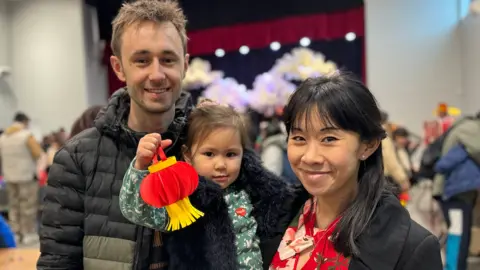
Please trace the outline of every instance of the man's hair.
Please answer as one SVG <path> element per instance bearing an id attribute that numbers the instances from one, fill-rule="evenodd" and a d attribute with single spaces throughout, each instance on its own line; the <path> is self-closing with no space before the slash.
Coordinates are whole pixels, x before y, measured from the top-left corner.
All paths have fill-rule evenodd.
<path id="1" fill-rule="evenodd" d="M 30 119 L 25 113 L 21 112 L 17 112 L 14 117 L 14 121 L 17 122 L 26 122 L 30 121 Z"/>
<path id="2" fill-rule="evenodd" d="M 396 129 L 395 129 L 392 134 L 392 136 L 394 139 L 398 137 L 404 137 L 408 138 L 410 135 L 409 131 L 406 128 L 400 127 Z"/>
<path id="3" fill-rule="evenodd" d="M 167 22 L 171 22 L 177 30 L 181 38 L 184 52 L 185 54 L 187 46 L 186 23 L 187 21 L 182 9 L 181 9 L 176 1 L 172 0 L 139 0 L 129 3 L 124 3 L 112 23 L 112 32 L 111 47 L 114 55 L 120 58 L 122 36 L 127 27 L 134 24 L 149 21 L 158 23 Z"/>

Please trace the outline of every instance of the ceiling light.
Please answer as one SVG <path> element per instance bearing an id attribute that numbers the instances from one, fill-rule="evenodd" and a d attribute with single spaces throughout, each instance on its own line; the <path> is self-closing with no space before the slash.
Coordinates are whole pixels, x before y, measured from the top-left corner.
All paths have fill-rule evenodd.
<path id="1" fill-rule="evenodd" d="M 250 50 L 248 46 L 244 45 L 240 47 L 239 52 L 244 55 L 248 54 Z"/>

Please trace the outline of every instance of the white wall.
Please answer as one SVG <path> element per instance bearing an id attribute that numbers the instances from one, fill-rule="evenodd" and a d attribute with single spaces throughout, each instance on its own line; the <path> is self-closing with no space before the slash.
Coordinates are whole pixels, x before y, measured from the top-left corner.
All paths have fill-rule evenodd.
<path id="1" fill-rule="evenodd" d="M 464 90 L 465 97 L 464 95 L 465 112 L 471 114 L 476 113 L 480 111 L 480 15 L 475 16 L 471 15 L 464 19 L 460 25 L 462 56 L 462 83 Z"/>
<path id="2" fill-rule="evenodd" d="M 18 108 L 28 114 L 32 119 L 32 125 L 41 128 L 41 132 L 49 132 L 62 126 L 68 129 L 73 121 L 87 107 L 86 86 L 86 71 L 83 28 L 82 0 L 26 0 L 22 1 L 10 2 L 9 11 L 11 15 L 11 34 L 12 72 L 13 88 L 18 100 Z"/>
<path id="3" fill-rule="evenodd" d="M 11 85 L 15 98 L 18 102 L 14 108 L 6 109 L 0 108 L 0 126 L 4 117 L 3 111 L 7 111 L 12 115 L 17 109 L 25 112 L 33 119 L 32 124 L 38 132 L 44 134 L 62 127 L 69 130 L 73 122 L 87 107 L 106 103 L 108 90 L 105 67 L 101 66 L 100 44 L 95 13 L 92 9 L 84 5 L 83 0 L 23 0 L 6 2 L 9 16 L 6 20 L 9 36 L 7 53 L 10 55 L 9 60 L 12 68 Z M 0 46 L 0 66 L 2 58 L 2 42 Z M 0 7 L 6 6 L 4 1 L 0 0 Z M 7 123 L 11 123 L 11 115 L 6 118 Z M 0 18 L 0 35 L 2 32 L 2 22 Z M 0 8 L 0 16 L 3 10 Z"/>
<path id="4" fill-rule="evenodd" d="M 405 125 L 413 131 L 420 133 L 422 129 L 422 124 L 424 120 L 433 118 L 433 112 L 439 102 L 447 102 L 449 105 L 463 107 L 464 96 L 462 92 L 461 51 L 460 40 L 457 28 L 459 20 L 465 11 L 464 1 L 444 0 L 366 0 L 366 27 L 367 83 L 379 101 L 381 107 L 389 113 L 392 121 Z"/>
<path id="5" fill-rule="evenodd" d="M 0 66 L 7 64 L 8 60 L 7 61 L 8 41 L 7 43 L 8 37 L 8 20 L 7 5 L 5 1 L 0 1 Z"/>
<path id="6" fill-rule="evenodd" d="M 16 101 L 14 97 L 13 93 L 11 89 L 11 81 L 9 76 L 7 77 L 0 77 L 0 129 L 4 128 L 10 123 L 13 117 L 16 106 Z M 10 39 L 9 32 L 9 26 L 10 28 L 7 6 L 7 2 L 3 1 L 0 1 L 0 67 L 10 65 L 9 56 L 8 58 L 9 50 L 9 44 L 8 40 Z"/>
<path id="7" fill-rule="evenodd" d="M 96 8 L 86 5 L 84 7 L 84 34 L 85 42 L 87 81 L 87 101 L 89 106 L 96 105 L 102 105 L 107 103 L 108 96 L 108 85 L 107 68 L 103 64 L 103 55 L 105 46 L 105 42 L 100 40 L 100 36 L 97 15 Z"/>

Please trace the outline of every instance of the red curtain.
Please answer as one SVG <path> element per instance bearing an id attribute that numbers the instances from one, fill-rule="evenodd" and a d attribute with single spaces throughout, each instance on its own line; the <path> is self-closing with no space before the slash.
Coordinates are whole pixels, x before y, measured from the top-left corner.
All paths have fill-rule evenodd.
<path id="1" fill-rule="evenodd" d="M 188 51 L 192 56 L 207 55 L 213 54 L 217 48 L 221 48 L 228 52 L 238 50 L 242 45 L 246 45 L 253 49 L 263 48 L 268 47 L 271 42 L 277 41 L 283 44 L 292 44 L 297 43 L 303 37 L 308 37 L 313 40 L 328 40 L 344 38 L 347 33 L 353 32 L 359 37 L 364 37 L 365 33 L 364 22 L 364 8 L 358 8 L 334 13 L 306 15 L 290 17 L 274 20 L 228 26 L 195 31 L 188 33 L 189 38 Z M 125 84 L 119 81 L 110 66 L 109 58 L 112 53 L 108 45 L 105 51 L 105 63 L 109 68 L 109 84 L 110 94 Z M 363 58 L 364 63 L 363 72 L 364 82 L 365 80 L 365 52 Z"/>
<path id="2" fill-rule="evenodd" d="M 358 36 L 364 36 L 364 14 L 363 7 L 336 13 L 307 15 L 284 18 L 276 20 L 213 28 L 191 32 L 187 35 L 189 36 L 188 50 L 191 55 L 213 54 L 217 48 L 221 48 L 228 52 L 238 50 L 242 45 L 246 45 L 252 49 L 268 47 L 271 42 L 277 41 L 283 44 L 290 44 L 297 43 L 303 37 L 308 37 L 313 40 L 327 40 L 331 39 L 344 38 L 347 33 L 353 32 Z"/>

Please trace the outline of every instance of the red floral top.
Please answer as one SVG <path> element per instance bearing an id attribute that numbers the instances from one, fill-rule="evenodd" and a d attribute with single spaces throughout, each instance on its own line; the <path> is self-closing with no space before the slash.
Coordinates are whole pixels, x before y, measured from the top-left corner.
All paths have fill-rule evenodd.
<path id="1" fill-rule="evenodd" d="M 312 200 L 308 200 L 305 204 L 303 210 L 292 223 L 286 232 L 274 257 L 269 270 L 300 270 L 297 264 L 302 250 L 310 249 L 313 245 L 313 250 L 310 254 L 309 258 L 301 270 L 347 270 L 349 265 L 349 260 L 336 252 L 333 246 L 332 238 L 332 234 L 340 218 L 335 219 L 325 230 L 320 230 L 315 227 L 315 215 L 312 211 Z M 313 209 L 317 209 L 315 200 L 313 203 Z"/>

